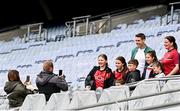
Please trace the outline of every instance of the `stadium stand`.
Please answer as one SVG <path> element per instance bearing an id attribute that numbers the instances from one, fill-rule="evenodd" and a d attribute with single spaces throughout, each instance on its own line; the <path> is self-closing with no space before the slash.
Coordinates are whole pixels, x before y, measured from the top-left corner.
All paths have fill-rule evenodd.
<path id="1" fill-rule="evenodd" d="M 55 73 L 58 73 L 58 69 L 63 69 L 63 72 L 66 76 L 66 80 L 71 83 L 71 87 L 73 87 L 73 92 L 65 92 L 61 93 L 53 94 L 48 102 L 46 103 L 44 95 L 39 94 L 35 95 L 28 95 L 25 100 L 23 104 L 20 108 L 20 110 L 41 110 L 44 108 L 47 110 L 55 110 L 71 108 L 74 109 L 103 102 L 114 101 L 118 101 L 115 99 L 126 99 L 132 97 L 149 94 L 157 93 L 162 91 L 166 91 L 170 88 L 176 88 L 175 83 L 179 84 L 179 80 L 169 80 L 165 85 L 161 86 L 161 81 L 152 82 L 139 84 L 133 92 L 130 91 L 128 86 L 124 86 L 120 88 L 114 87 L 106 89 L 102 92 L 101 97 L 97 100 L 95 91 L 81 91 L 84 87 L 84 82 L 83 80 L 89 72 L 92 67 L 96 65 L 96 60 L 98 55 L 102 53 L 108 54 L 109 62 L 109 67 L 115 69 L 114 61 L 116 57 L 120 55 L 124 57 L 128 60 L 130 59 L 130 53 L 131 49 L 135 46 L 134 39 L 134 34 L 141 32 L 145 34 L 147 38 L 146 43 L 157 52 L 158 59 L 160 59 L 166 50 L 163 47 L 163 38 L 168 35 L 176 36 L 177 43 L 180 43 L 179 34 L 180 36 L 180 24 L 177 24 L 177 19 L 178 15 L 175 12 L 173 24 L 165 25 L 166 19 L 162 17 L 162 23 L 160 22 L 161 17 L 157 16 L 154 16 L 145 21 L 141 19 L 133 22 L 134 23 L 130 25 L 124 24 L 120 24 L 109 33 L 89 35 L 85 36 L 71 37 L 64 37 L 63 34 L 64 34 L 63 27 L 56 27 L 49 29 L 48 34 L 49 37 L 47 41 L 28 41 L 27 43 L 21 42 L 24 41 L 17 37 L 12 41 L 8 42 L 0 41 L 0 61 L 1 65 L 0 70 L 0 85 L 1 95 L 5 95 L 2 88 L 6 80 L 7 72 L 10 69 L 17 69 L 20 73 L 23 81 L 27 77 L 25 76 L 30 75 L 32 79 L 32 84 L 35 84 L 35 80 L 36 76 L 41 70 L 41 63 L 46 60 L 52 60 L 54 64 Z M 154 98 L 150 97 L 151 98 L 133 100 L 129 102 L 117 103 L 110 105 L 103 106 L 97 107 L 97 109 L 108 110 L 106 109 L 116 110 L 139 109 L 153 105 Z M 154 104 L 161 103 L 161 104 L 177 101 L 171 98 L 176 98 L 170 94 L 167 96 L 163 96 L 164 100 L 155 102 Z M 1 97 L 0 100 L 0 109 L 6 110 L 8 101 Z M 58 98 L 63 98 L 61 103 Z M 177 45 L 180 47 L 180 44 Z M 34 36 L 33 34 L 30 36 Z"/>
<path id="2" fill-rule="evenodd" d="M 110 101 L 115 101 L 119 99 L 125 99 L 129 97 L 130 97 L 130 91 L 128 86 L 114 86 L 108 89 L 105 89 L 102 93 L 100 98 L 98 102 L 99 103 Z M 117 101 L 117 103 L 110 105 L 103 106 L 101 107 L 97 107 L 97 109 L 102 110 L 127 110 L 128 108 L 128 104 L 127 102 L 119 103 Z"/>
<path id="3" fill-rule="evenodd" d="M 159 81 L 153 81 L 155 82 L 150 81 L 152 82 L 145 82 L 138 85 L 137 85 L 135 89 L 131 95 L 131 97 L 133 97 L 145 95 L 156 93 L 160 92 L 160 86 Z M 134 100 L 129 102 L 129 109 L 138 109 L 149 106 L 152 106 L 154 99 L 153 97 L 149 97 L 149 98 L 140 99 Z"/>
<path id="4" fill-rule="evenodd" d="M 68 92 L 56 93 L 52 94 L 51 98 L 50 99 L 47 103 L 47 104 L 44 109 L 49 110 L 64 110 L 68 108 L 70 104 L 70 98 L 71 100 L 70 96 L 70 92 L 66 91 Z"/>
<path id="5" fill-rule="evenodd" d="M 20 111 L 27 110 L 43 110 L 44 106 L 45 108 L 46 102 L 45 95 L 43 94 L 31 94 L 27 95 L 27 96 L 24 101 L 22 105 L 19 109 Z"/>

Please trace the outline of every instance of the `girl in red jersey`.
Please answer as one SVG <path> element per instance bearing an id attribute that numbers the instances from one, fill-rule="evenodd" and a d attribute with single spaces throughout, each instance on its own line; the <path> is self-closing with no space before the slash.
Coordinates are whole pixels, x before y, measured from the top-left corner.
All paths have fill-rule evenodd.
<path id="1" fill-rule="evenodd" d="M 104 54 L 100 54 L 98 57 L 98 66 L 94 66 L 94 67 L 87 76 L 85 81 L 85 85 L 86 89 L 95 90 L 98 88 L 103 88 L 101 89 L 107 88 L 114 85 L 114 75 L 112 74 L 112 70 L 108 67 L 107 56 Z"/>
<path id="2" fill-rule="evenodd" d="M 115 61 L 116 66 L 116 70 L 114 72 L 113 70 L 114 77 L 115 75 L 115 80 L 116 86 L 117 86 L 121 85 L 125 83 L 125 75 L 127 74 L 128 70 L 125 58 L 121 56 L 120 56 L 116 58 L 116 63 Z"/>

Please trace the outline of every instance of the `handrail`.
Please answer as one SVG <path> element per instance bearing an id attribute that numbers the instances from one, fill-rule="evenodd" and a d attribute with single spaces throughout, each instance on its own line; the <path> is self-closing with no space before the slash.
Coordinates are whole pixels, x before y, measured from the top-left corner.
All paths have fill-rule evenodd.
<path id="1" fill-rule="evenodd" d="M 75 20 L 76 19 L 83 19 L 81 18 L 85 19 L 83 18 L 88 18 L 92 15 L 88 15 L 84 16 L 76 17 L 71 18 Z"/>
<path id="2" fill-rule="evenodd" d="M 121 9 L 109 12 L 101 14 L 94 16 L 90 17 L 90 19 L 92 19 L 105 16 L 109 15 L 113 16 L 123 14 L 129 12 L 135 11 L 138 9 L 134 7 L 128 7 L 130 8 Z"/>
<path id="3" fill-rule="evenodd" d="M 2 29 L 0 29 L 0 33 L 5 32 L 12 30 L 18 29 L 20 27 L 18 26 L 13 26 L 9 27 L 6 27 Z"/>
<path id="4" fill-rule="evenodd" d="M 180 2 L 172 2 L 174 3 L 169 3 L 170 6 L 171 4 L 171 24 L 173 24 L 173 20 L 174 12 L 174 5 L 180 4 Z"/>
<path id="5" fill-rule="evenodd" d="M 173 3 L 169 3 L 169 5 L 173 5 L 180 4 L 180 2 L 171 2 Z"/>
<path id="6" fill-rule="evenodd" d="M 180 101 L 176 101 L 178 102 L 166 103 L 168 104 L 157 105 L 146 107 L 139 109 L 140 110 L 154 110 L 157 109 L 155 110 L 161 109 L 167 107 L 169 108 L 173 106 L 180 105 Z"/>
<path id="7" fill-rule="evenodd" d="M 73 37 L 76 36 L 76 24 L 79 23 L 86 21 L 86 35 L 90 34 L 89 33 L 89 20 L 93 21 L 91 20 L 95 19 L 96 19 L 96 20 L 101 17 L 101 19 L 106 16 L 111 16 L 111 17 L 119 15 L 126 13 L 131 13 L 129 12 L 137 11 L 137 8 L 135 7 L 130 7 L 122 9 L 121 9 L 113 11 L 112 11 L 105 13 L 94 16 L 88 15 L 77 17 L 73 17 L 72 19 L 74 20 L 70 21 L 69 21 L 65 23 L 68 28 L 69 28 L 70 25 L 74 26 L 73 27 L 73 29 L 69 29 L 72 33 L 73 31 L 72 35 Z M 111 19 L 109 19 L 96 31 L 95 32 L 95 33 L 99 32 L 108 21 L 109 20 Z M 111 31 L 111 21 L 110 24 L 110 28 L 109 28 Z"/>
<path id="8" fill-rule="evenodd" d="M 22 29 L 26 28 L 25 29 L 29 26 L 30 28 L 32 26 L 43 25 L 43 22 L 39 22 L 41 23 L 37 23 L 29 24 L 21 26 Z"/>
<path id="9" fill-rule="evenodd" d="M 156 78 L 144 79 L 144 80 L 136 82 L 125 84 L 128 85 L 131 89 L 131 87 L 135 87 L 140 84 L 147 81 L 163 81 L 172 80 L 176 80 L 180 79 L 180 75 L 175 75 L 167 77 L 165 76 L 166 77 Z"/>
<path id="10" fill-rule="evenodd" d="M 130 97 L 125 99 L 113 101 L 108 102 L 104 102 L 91 105 L 87 106 L 85 106 L 77 108 L 71 109 L 74 110 L 81 110 L 90 108 L 102 106 L 107 105 L 113 104 L 119 102 L 124 102 L 133 100 L 140 99 L 148 97 L 160 95 L 170 93 L 176 92 L 180 91 L 180 88 L 176 89 L 174 89 L 166 91 L 164 91 L 156 93 L 146 95 L 142 96 Z M 155 80 L 159 80 L 157 81 L 162 80 L 169 80 L 180 79 L 180 76 L 174 76 L 178 78 L 167 77 L 159 78 L 154 78 Z M 149 79 L 141 81 L 141 83 L 145 81 L 150 81 L 154 79 L 152 79 L 147 80 Z M 164 106 L 164 105 L 165 104 L 161 105 Z M 158 107 L 160 107 L 159 105 Z"/>
<path id="11" fill-rule="evenodd" d="M 89 108 L 102 106 L 107 105 L 113 104 L 119 102 L 117 103 L 122 102 L 124 102 L 133 100 L 140 99 L 148 97 L 160 95 L 170 93 L 176 92 L 180 91 L 180 87 L 179 89 L 164 91 L 156 93 L 146 95 L 142 96 L 129 97 L 129 98 L 124 99 L 115 101 L 105 102 L 95 104 L 87 106 L 85 106 L 77 108 L 71 109 L 74 110 L 79 110 L 88 109 Z"/>
<path id="12" fill-rule="evenodd" d="M 107 23 L 110 19 L 109 17 L 101 26 L 96 32 L 96 33 L 100 32 L 98 31 L 101 30 L 106 23 L 107 25 Z"/>

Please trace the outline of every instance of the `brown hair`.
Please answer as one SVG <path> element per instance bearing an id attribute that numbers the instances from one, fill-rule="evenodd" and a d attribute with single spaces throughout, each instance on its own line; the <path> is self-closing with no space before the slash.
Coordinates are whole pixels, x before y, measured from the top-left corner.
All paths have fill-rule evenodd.
<path id="1" fill-rule="evenodd" d="M 103 54 L 100 54 L 98 57 L 98 58 L 101 57 L 105 59 L 107 61 L 108 60 L 107 55 Z"/>
<path id="2" fill-rule="evenodd" d="M 145 54 L 150 54 L 151 57 L 154 57 L 153 63 L 154 62 L 158 61 L 156 54 L 157 53 L 153 50 L 154 51 L 149 51 Z"/>
<path id="3" fill-rule="evenodd" d="M 154 65 L 151 66 L 160 67 L 162 71 L 163 73 L 164 71 L 164 70 L 163 66 L 161 62 L 158 61 L 152 64 Z"/>
<path id="4" fill-rule="evenodd" d="M 127 63 L 130 64 L 136 65 L 136 67 L 137 67 L 139 63 L 137 59 L 132 59 Z"/>
<path id="5" fill-rule="evenodd" d="M 138 37 L 142 39 L 143 40 L 147 39 L 146 38 L 144 34 L 143 33 L 139 33 L 134 36 L 137 37 Z"/>
<path id="6" fill-rule="evenodd" d="M 19 72 L 16 70 L 9 70 L 8 73 L 8 80 L 11 81 L 20 81 Z"/>
<path id="7" fill-rule="evenodd" d="M 49 72 L 49 69 L 52 68 L 53 68 L 53 63 L 50 61 L 48 60 L 44 62 L 43 65 L 43 71 L 48 72 Z"/>
<path id="8" fill-rule="evenodd" d="M 98 57 L 98 58 L 101 57 L 107 61 L 108 59 L 106 54 L 100 54 Z M 108 63 L 106 63 L 106 66 L 108 66 Z"/>
<path id="9" fill-rule="evenodd" d="M 173 43 L 173 47 L 176 49 L 178 49 L 176 42 L 176 39 L 172 36 L 166 36 L 165 39 L 166 39 L 170 42 Z"/>
<path id="10" fill-rule="evenodd" d="M 127 64 L 125 58 L 122 56 L 120 56 L 115 59 L 121 61 L 124 65 L 123 66 L 124 68 L 122 72 L 124 74 L 126 72 L 127 68 Z"/>

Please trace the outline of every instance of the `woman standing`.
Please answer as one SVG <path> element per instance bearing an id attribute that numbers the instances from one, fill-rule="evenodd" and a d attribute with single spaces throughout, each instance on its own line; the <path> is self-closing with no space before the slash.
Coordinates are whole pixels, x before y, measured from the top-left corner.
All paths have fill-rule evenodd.
<path id="1" fill-rule="evenodd" d="M 164 56 L 161 60 L 162 65 L 163 63 L 164 71 L 165 75 L 168 76 L 176 74 L 179 74 L 179 55 L 177 49 L 178 49 L 175 38 L 172 36 L 167 36 L 166 38 L 165 36 L 164 42 L 164 46 L 167 51 Z"/>
<path id="2" fill-rule="evenodd" d="M 98 57 L 98 66 L 94 66 L 94 67 L 87 76 L 85 81 L 85 85 L 86 89 L 95 90 L 98 88 L 103 88 L 101 89 L 107 88 L 114 85 L 114 75 L 112 74 L 112 70 L 108 67 L 107 56 L 104 54 L 100 54 Z"/>

